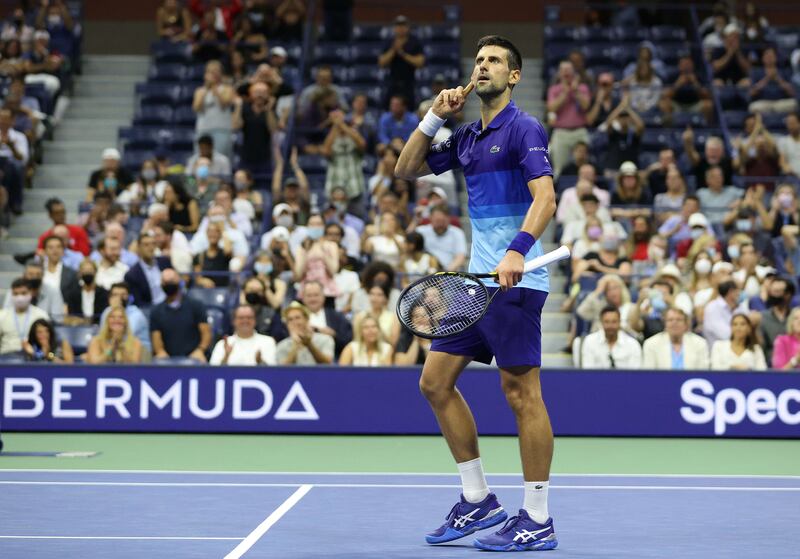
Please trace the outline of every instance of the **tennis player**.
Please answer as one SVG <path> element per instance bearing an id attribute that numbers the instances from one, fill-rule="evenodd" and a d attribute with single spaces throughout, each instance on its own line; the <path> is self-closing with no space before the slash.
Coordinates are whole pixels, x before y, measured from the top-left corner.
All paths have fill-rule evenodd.
<path id="1" fill-rule="evenodd" d="M 556 548 L 557 542 L 547 504 L 549 472 L 553 449 L 553 435 L 540 387 L 541 345 L 541 313 L 550 287 L 546 268 L 522 275 L 525 259 L 544 254 L 539 239 L 556 210 L 547 134 L 538 120 L 520 110 L 511 99 L 513 87 L 521 80 L 521 55 L 510 41 L 497 35 L 480 38 L 471 81 L 467 86 L 443 90 L 404 147 L 396 165 L 396 176 L 409 179 L 462 167 L 466 179 L 473 236 L 469 270 L 477 273 L 498 271 L 497 282 L 486 280 L 489 291 L 500 289 L 480 323 L 455 336 L 434 341 L 423 368 L 419 387 L 431 405 L 460 472 L 463 492 L 442 526 L 425 537 L 429 544 L 448 542 L 504 522 L 508 516 L 487 484 L 480 457 L 476 427 L 471 411 L 455 385 L 460 373 L 473 360 L 489 364 L 494 356 L 500 371 L 502 388 L 517 421 L 524 479 L 524 507 L 496 533 L 474 540 L 477 548 L 498 551 L 546 550 Z M 431 140 L 447 118 L 461 111 L 473 86 L 480 101 L 481 120 L 459 127 L 450 138 L 432 146 Z"/>

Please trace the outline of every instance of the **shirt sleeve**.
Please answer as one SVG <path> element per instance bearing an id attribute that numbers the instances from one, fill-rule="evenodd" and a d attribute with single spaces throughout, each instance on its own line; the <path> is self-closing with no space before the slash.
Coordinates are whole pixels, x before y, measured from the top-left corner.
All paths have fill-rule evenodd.
<path id="1" fill-rule="evenodd" d="M 391 125 L 391 117 L 389 113 L 384 113 L 380 118 L 378 128 L 378 142 L 381 144 L 389 144 L 391 141 L 391 132 L 392 134 Z"/>
<path id="2" fill-rule="evenodd" d="M 461 136 L 461 129 L 458 129 L 453 135 L 439 143 L 431 145 L 426 161 L 434 174 L 439 175 L 449 170 L 455 169 L 461 166 L 458 157 L 458 143 Z"/>
<path id="3" fill-rule="evenodd" d="M 159 309 L 155 308 L 151 314 L 150 319 L 150 332 L 158 331 L 162 331 L 161 325 L 160 314 Z"/>
<path id="4" fill-rule="evenodd" d="M 221 365 L 224 354 L 224 341 L 220 339 L 215 346 L 209 360 L 209 365 Z"/>
<path id="5" fill-rule="evenodd" d="M 520 133 L 518 143 L 518 151 L 519 163 L 526 182 L 544 176 L 553 176 L 553 172 L 549 157 L 548 137 L 540 122 L 532 118 L 519 121 Z"/>

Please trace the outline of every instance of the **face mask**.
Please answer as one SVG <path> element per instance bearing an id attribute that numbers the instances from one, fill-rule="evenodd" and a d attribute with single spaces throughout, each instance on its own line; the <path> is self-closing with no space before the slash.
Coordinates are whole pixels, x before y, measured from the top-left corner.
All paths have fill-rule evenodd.
<path id="1" fill-rule="evenodd" d="M 48 22 L 49 26 L 57 26 L 61 24 L 62 20 L 61 16 L 57 15 L 49 15 L 48 18 Z"/>
<path id="2" fill-rule="evenodd" d="M 249 186 L 247 182 L 239 180 L 235 181 L 234 180 L 234 185 L 237 191 L 242 191 L 247 190 Z"/>
<path id="3" fill-rule="evenodd" d="M 93 274 L 82 274 L 81 277 L 82 282 L 83 281 L 84 285 L 91 285 L 94 281 L 95 275 Z"/>
<path id="4" fill-rule="evenodd" d="M 31 295 L 13 295 L 12 298 L 14 308 L 18 311 L 22 311 L 28 308 L 30 304 L 31 300 Z"/>
<path id="5" fill-rule="evenodd" d="M 706 275 L 710 273 L 712 265 L 710 260 L 699 260 L 695 262 L 695 266 L 694 268 L 696 273 L 700 275 Z"/>
<path id="6" fill-rule="evenodd" d="M 313 240 L 317 240 L 321 238 L 324 234 L 324 228 L 315 226 L 316 227 L 308 227 L 307 232 L 309 238 Z"/>
<path id="7" fill-rule="evenodd" d="M 287 214 L 279 216 L 276 220 L 276 224 L 287 228 L 291 228 L 294 224 L 294 220 L 292 216 Z"/>
<path id="8" fill-rule="evenodd" d="M 768 296 L 766 303 L 768 307 L 771 307 L 780 306 L 784 303 L 784 298 L 780 296 Z"/>
<path id="9" fill-rule="evenodd" d="M 250 292 L 245 294 L 245 299 L 248 304 L 253 305 L 260 305 L 263 301 L 263 297 L 259 294 L 254 292 Z"/>
<path id="10" fill-rule="evenodd" d="M 690 230 L 690 235 L 693 240 L 697 240 L 706 232 L 702 229 L 698 228 L 694 228 Z"/>
<path id="11" fill-rule="evenodd" d="M 104 180 L 104 185 L 106 189 L 115 189 L 117 186 L 117 181 L 116 177 L 106 177 Z"/>
<path id="12" fill-rule="evenodd" d="M 31 289 L 35 290 L 40 288 L 42 284 L 42 279 L 40 278 L 34 278 L 36 279 L 31 279 L 27 280 L 29 285 Z"/>
<path id="13" fill-rule="evenodd" d="M 658 261 L 663 260 L 665 254 L 665 250 L 658 246 L 651 246 L 648 250 L 648 255 L 650 260 L 654 261 Z"/>
<path id="14" fill-rule="evenodd" d="M 272 273 L 273 269 L 273 264 L 271 263 L 256 262 L 254 265 L 254 269 L 257 274 L 264 275 L 268 275 Z"/>
<path id="15" fill-rule="evenodd" d="M 174 295 L 178 293 L 179 287 L 179 283 L 165 283 L 161 285 L 165 294 L 169 297 Z"/>
<path id="16" fill-rule="evenodd" d="M 792 206 L 793 199 L 792 195 L 784 192 L 779 195 L 778 198 L 780 204 L 782 208 L 787 209 Z"/>
<path id="17" fill-rule="evenodd" d="M 667 305 L 663 297 L 663 294 L 659 291 L 655 291 L 650 293 L 650 301 L 653 309 L 660 312 L 666 309 Z"/>
<path id="18" fill-rule="evenodd" d="M 728 252 L 728 256 L 732 259 L 738 259 L 740 255 L 740 247 L 737 245 L 731 245 L 733 246 L 729 246 L 727 252 Z"/>
<path id="19" fill-rule="evenodd" d="M 587 235 L 591 240 L 595 240 L 599 239 L 602 234 L 602 228 L 598 226 L 590 226 L 587 231 Z"/>
<path id="20" fill-rule="evenodd" d="M 612 252 L 616 251 L 618 248 L 618 243 L 617 239 L 606 239 L 601 242 L 601 246 L 604 250 Z"/>
<path id="21" fill-rule="evenodd" d="M 196 177 L 199 179 L 204 179 L 208 178 L 210 173 L 209 168 L 208 166 L 204 165 L 197 167 L 196 172 Z"/>
<path id="22" fill-rule="evenodd" d="M 740 219 L 736 221 L 736 227 L 738 231 L 748 232 L 752 230 L 752 222 L 748 219 Z"/>
<path id="23" fill-rule="evenodd" d="M 618 132 L 621 131 L 622 127 L 619 121 L 618 120 L 614 120 L 612 123 L 612 128 L 616 131 Z"/>
<path id="24" fill-rule="evenodd" d="M 157 175 L 156 171 L 155 169 L 147 168 L 149 169 L 144 169 L 141 173 L 143 179 L 147 181 L 151 181 L 156 179 Z"/>

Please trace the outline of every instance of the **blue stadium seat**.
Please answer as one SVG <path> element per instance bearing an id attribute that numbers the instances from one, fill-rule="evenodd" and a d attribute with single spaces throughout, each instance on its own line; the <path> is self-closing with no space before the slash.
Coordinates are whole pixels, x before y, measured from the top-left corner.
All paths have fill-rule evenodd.
<path id="1" fill-rule="evenodd" d="M 195 131 L 192 129 L 177 129 L 173 130 L 168 142 L 169 149 L 175 151 L 190 151 L 194 150 L 195 144 Z"/>
<path id="2" fill-rule="evenodd" d="M 158 41 L 151 44 L 151 53 L 156 64 L 163 64 L 167 63 L 186 64 L 191 63 L 192 59 L 191 49 L 191 45 L 187 43 L 174 43 L 170 41 Z"/>
<path id="3" fill-rule="evenodd" d="M 314 60 L 316 64 L 347 64 L 350 60 L 351 49 L 349 43 L 337 42 L 321 42 L 315 47 L 314 54 Z"/>
<path id="4" fill-rule="evenodd" d="M 93 336 L 98 332 L 98 326 L 94 325 L 88 326 L 55 326 L 56 334 L 58 339 L 67 341 L 73 349 L 76 355 L 86 352 Z"/>
<path id="5" fill-rule="evenodd" d="M 380 68 L 374 64 L 362 64 L 353 66 L 350 70 L 348 81 L 355 84 L 373 84 L 379 81 L 381 78 L 382 73 Z"/>
<path id="6" fill-rule="evenodd" d="M 723 110 L 736 109 L 747 109 L 748 104 L 749 102 L 747 92 L 735 86 L 724 86 L 716 88 Z"/>
<path id="7" fill-rule="evenodd" d="M 15 352 L 3 354 L 0 354 L 0 363 L 5 364 L 19 364 L 27 362 L 26 354 L 20 350 L 19 352 Z"/>
<path id="8" fill-rule="evenodd" d="M 460 26 L 451 24 L 435 25 L 429 25 L 419 26 L 417 30 L 419 37 L 423 40 L 428 40 L 436 42 L 456 42 L 460 41 L 461 35 L 460 30 Z"/>
<path id="9" fill-rule="evenodd" d="M 154 151 L 150 150 L 136 150 L 126 149 L 122 158 L 122 166 L 135 174 L 138 173 L 144 161 L 155 157 Z"/>
<path id="10" fill-rule="evenodd" d="M 225 309 L 229 308 L 230 296 L 230 292 L 228 288 L 203 288 L 196 287 L 189 289 L 187 296 L 197 300 L 204 304 L 207 307 L 213 307 L 221 309 Z"/>
<path id="11" fill-rule="evenodd" d="M 164 143 L 164 136 L 158 128 L 142 127 L 133 127 L 127 134 L 127 139 L 125 143 L 126 149 L 143 150 L 153 150 L 159 145 Z"/>
<path id="12" fill-rule="evenodd" d="M 684 56 L 688 56 L 690 53 L 688 46 L 684 44 L 663 44 L 658 46 L 658 56 L 666 65 L 676 65 L 679 59 Z"/>
<path id="13" fill-rule="evenodd" d="M 327 161 L 324 157 L 316 155 L 300 155 L 298 158 L 298 162 L 301 168 L 308 174 L 325 173 L 327 169 Z"/>
<path id="14" fill-rule="evenodd" d="M 147 106 L 139 108 L 134 117 L 134 125 L 167 125 L 172 121 L 173 115 L 173 109 L 168 105 L 159 105 L 155 106 Z"/>
<path id="15" fill-rule="evenodd" d="M 590 27 L 584 26 L 576 29 L 576 37 L 581 41 L 590 43 L 597 42 L 606 42 L 614 39 L 613 30 L 612 28 L 602 27 Z"/>
<path id="16" fill-rule="evenodd" d="M 611 30 L 611 36 L 615 40 L 621 42 L 633 42 L 638 43 L 649 38 L 650 36 L 649 30 L 645 27 L 615 26 Z"/>
<path id="17" fill-rule="evenodd" d="M 416 73 L 417 80 L 423 83 L 430 83 L 437 74 L 443 74 L 447 83 L 457 83 L 460 79 L 460 71 L 458 66 L 446 65 L 442 66 L 432 65 L 427 65 L 422 68 L 418 69 Z"/>
<path id="18" fill-rule="evenodd" d="M 201 64 L 197 64 L 192 66 L 186 66 L 184 74 L 184 79 L 189 82 L 193 82 L 202 83 L 204 78 L 205 70 L 205 66 Z"/>
<path id="19" fill-rule="evenodd" d="M 662 25 L 660 26 L 653 26 L 650 30 L 651 39 L 656 42 L 665 42 L 672 41 L 674 42 L 686 40 L 686 31 L 681 26 Z"/>
<path id="20" fill-rule="evenodd" d="M 178 108 L 174 111 L 173 116 L 172 122 L 179 125 L 193 125 L 196 119 L 196 115 L 191 106 L 184 106 Z"/>
<path id="21" fill-rule="evenodd" d="M 185 85 L 180 85 L 178 92 L 177 92 L 175 101 L 176 105 L 190 105 L 193 101 L 194 93 L 197 87 L 193 84 L 187 84 Z"/>
<path id="22" fill-rule="evenodd" d="M 657 129 L 653 130 L 644 130 L 641 141 L 642 149 L 648 151 L 657 151 L 669 147 L 673 147 L 677 146 L 676 137 L 673 131 L 665 129 Z"/>
<path id="23" fill-rule="evenodd" d="M 191 366 L 195 367 L 199 365 L 205 365 L 205 363 L 196 360 L 187 356 L 173 356 L 175 357 L 159 358 L 153 358 L 152 364 L 165 366 Z"/>
<path id="24" fill-rule="evenodd" d="M 164 83 L 141 83 L 136 85 L 135 91 L 138 96 L 141 105 L 154 105 L 176 103 L 180 92 L 180 86 Z"/>
<path id="25" fill-rule="evenodd" d="M 453 64 L 458 65 L 460 58 L 460 51 L 458 43 L 438 43 L 434 44 L 428 44 L 423 46 L 423 52 L 425 56 L 425 60 L 426 64 Z"/>
<path id="26" fill-rule="evenodd" d="M 377 64 L 377 59 L 384 51 L 384 43 L 356 43 L 351 46 L 350 59 L 352 63 L 370 63 Z"/>
<path id="27" fill-rule="evenodd" d="M 206 319 L 211 328 L 214 340 L 217 340 L 229 332 L 229 321 L 225 312 L 218 308 L 206 308 Z"/>
<path id="28" fill-rule="evenodd" d="M 160 82 L 179 82 L 184 79 L 185 71 L 185 66 L 181 64 L 155 64 L 150 67 L 148 75 L 149 81 Z"/>
<path id="29" fill-rule="evenodd" d="M 333 78 L 334 83 L 342 84 L 348 82 L 350 77 L 350 68 L 346 65 L 340 65 L 336 63 L 331 63 L 330 67 Z M 312 74 L 316 74 L 316 69 L 312 70 Z"/>
<path id="30" fill-rule="evenodd" d="M 576 27 L 569 25 L 546 25 L 544 28 L 544 35 L 546 42 L 562 40 L 560 41 L 570 41 L 575 39 L 576 31 Z"/>
<path id="31" fill-rule="evenodd" d="M 354 25 L 352 31 L 352 37 L 354 41 L 368 42 L 370 41 L 375 42 L 387 39 L 390 33 L 390 29 L 380 25 Z"/>
<path id="32" fill-rule="evenodd" d="M 686 126 L 698 127 L 702 127 L 706 126 L 705 118 L 702 113 L 682 112 L 675 112 L 673 115 L 673 119 L 672 126 L 676 128 L 686 128 Z"/>

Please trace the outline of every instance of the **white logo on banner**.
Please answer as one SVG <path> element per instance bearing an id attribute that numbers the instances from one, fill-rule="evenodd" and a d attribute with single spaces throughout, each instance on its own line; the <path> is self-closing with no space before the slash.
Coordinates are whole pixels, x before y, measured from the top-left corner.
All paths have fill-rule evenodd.
<path id="1" fill-rule="evenodd" d="M 295 381 L 273 417 L 277 420 L 318 420 L 319 416 L 313 405 L 299 381 Z M 289 409 L 297 399 L 303 407 L 302 411 L 297 410 L 293 411 Z"/>

